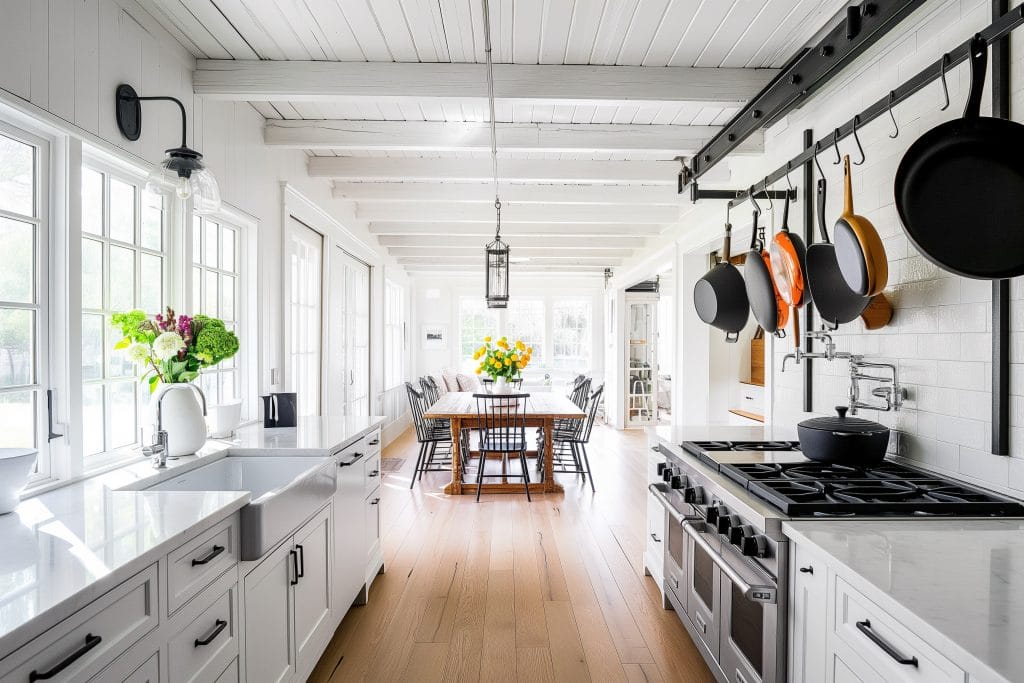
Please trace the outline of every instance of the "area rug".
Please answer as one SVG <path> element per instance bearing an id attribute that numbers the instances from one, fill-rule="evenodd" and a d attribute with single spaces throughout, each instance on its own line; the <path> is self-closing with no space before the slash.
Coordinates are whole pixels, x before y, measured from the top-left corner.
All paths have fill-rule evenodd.
<path id="1" fill-rule="evenodd" d="M 380 468 L 382 472 L 389 473 L 400 471 L 406 461 L 404 458 L 382 458 L 381 461 Z"/>

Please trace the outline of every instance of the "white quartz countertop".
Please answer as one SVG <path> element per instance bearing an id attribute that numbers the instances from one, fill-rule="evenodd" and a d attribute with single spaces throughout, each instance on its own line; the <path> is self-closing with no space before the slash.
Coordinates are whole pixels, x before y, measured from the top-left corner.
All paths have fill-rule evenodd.
<path id="1" fill-rule="evenodd" d="M 125 490 L 142 488 L 231 455 L 274 455 L 329 456 L 381 425 L 384 417 L 301 417 L 296 428 L 263 429 L 260 424 L 240 428 L 234 438 L 209 441 L 196 455 L 168 461 L 166 470 L 155 470 L 148 460 L 137 460 L 115 470 L 23 500 L 14 513 L 0 516 L 0 659 L 148 565 L 200 531 L 214 525 L 246 505 L 251 498 L 247 491 L 214 491 L 204 492 Z"/>
<path id="2" fill-rule="evenodd" d="M 732 441 L 777 440 L 797 440 L 796 426 L 770 425 L 754 426 L 728 425 L 724 424 L 696 425 L 656 426 L 647 428 L 649 437 L 656 438 L 667 443 L 677 445 L 685 441 L 727 440 Z"/>
<path id="3" fill-rule="evenodd" d="M 1024 520 L 944 520 L 795 521 L 783 524 L 783 531 L 798 544 L 816 549 L 835 572 L 952 659 L 964 665 L 977 680 L 1024 681 Z"/>

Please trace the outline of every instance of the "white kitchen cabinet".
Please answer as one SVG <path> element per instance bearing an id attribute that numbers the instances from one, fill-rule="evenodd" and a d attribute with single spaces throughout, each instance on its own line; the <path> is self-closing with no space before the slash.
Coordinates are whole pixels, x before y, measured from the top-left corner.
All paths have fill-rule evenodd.
<path id="1" fill-rule="evenodd" d="M 793 544 L 791 558 L 791 583 L 789 607 L 790 636 L 789 641 L 789 675 L 791 683 L 816 683 L 824 679 L 826 668 L 827 602 L 827 565 L 809 553 L 806 548 Z"/>
<path id="2" fill-rule="evenodd" d="M 367 594 L 374 579 L 379 572 L 383 565 L 382 552 L 380 542 L 380 509 L 381 493 L 379 488 L 370 493 L 366 500 L 364 547 L 366 548 L 365 574 L 365 583 Z"/>
<path id="3" fill-rule="evenodd" d="M 245 675 L 249 683 L 288 681 L 298 672 L 311 670 L 333 632 L 331 574 L 331 506 L 327 506 L 257 565 L 244 579 L 245 623 Z"/>
<path id="4" fill-rule="evenodd" d="M 364 543 L 366 509 L 364 494 L 365 482 L 360 459 L 339 467 L 336 494 L 334 498 L 334 592 L 339 621 L 361 592 L 365 582 L 366 552 Z"/>
<path id="5" fill-rule="evenodd" d="M 644 564 L 645 572 L 653 578 L 662 596 L 663 607 L 668 607 L 664 597 L 664 571 L 667 524 L 667 513 L 657 498 L 648 492 L 647 497 L 647 524 L 645 545 Z M 658 449 L 656 439 L 651 442 L 648 454 L 648 482 L 660 482 L 661 478 L 657 471 L 658 464 L 665 462 L 665 458 Z"/>

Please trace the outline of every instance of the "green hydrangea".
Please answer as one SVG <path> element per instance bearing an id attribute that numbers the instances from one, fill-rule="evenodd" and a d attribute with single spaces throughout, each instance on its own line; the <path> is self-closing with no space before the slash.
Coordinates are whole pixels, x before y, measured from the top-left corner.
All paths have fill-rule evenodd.
<path id="1" fill-rule="evenodd" d="M 125 340 L 150 344 L 154 341 L 159 331 L 143 311 L 139 310 L 133 310 L 125 313 L 113 313 L 112 318 L 112 325 L 120 328 Z M 122 341 L 126 347 L 127 342 Z"/>
<path id="2" fill-rule="evenodd" d="M 202 315 L 198 315 L 193 318 L 194 346 L 196 358 L 205 366 L 211 366 L 234 356 L 239 350 L 239 341 L 234 332 L 227 329 L 221 320 Z"/>

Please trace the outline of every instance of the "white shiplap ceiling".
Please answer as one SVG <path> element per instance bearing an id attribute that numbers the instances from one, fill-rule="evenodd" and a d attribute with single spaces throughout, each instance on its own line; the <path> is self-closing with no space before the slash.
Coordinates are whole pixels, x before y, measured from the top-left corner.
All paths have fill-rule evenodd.
<path id="1" fill-rule="evenodd" d="M 494 117 L 507 125 L 498 138 L 502 165 L 510 168 L 505 229 L 536 267 L 586 272 L 618 264 L 679 216 L 671 160 L 695 152 L 781 65 L 847 5 L 844 0 L 491 0 L 491 26 L 495 64 L 503 70 Z M 479 124 L 488 120 L 486 99 L 453 86 L 484 79 L 483 69 L 468 76 L 464 64 L 485 62 L 482 0 L 139 0 L 199 60 L 195 91 L 206 97 L 247 101 L 268 120 L 267 144 L 306 150 L 312 175 L 334 182 L 334 197 L 357 202 L 357 212 L 410 272 L 477 268 L 478 237 L 494 230 L 486 217 L 493 198 L 477 171 L 488 159 Z M 381 95 L 382 78 L 424 86 Z M 759 140 L 752 140 L 743 151 L 759 152 Z"/>

